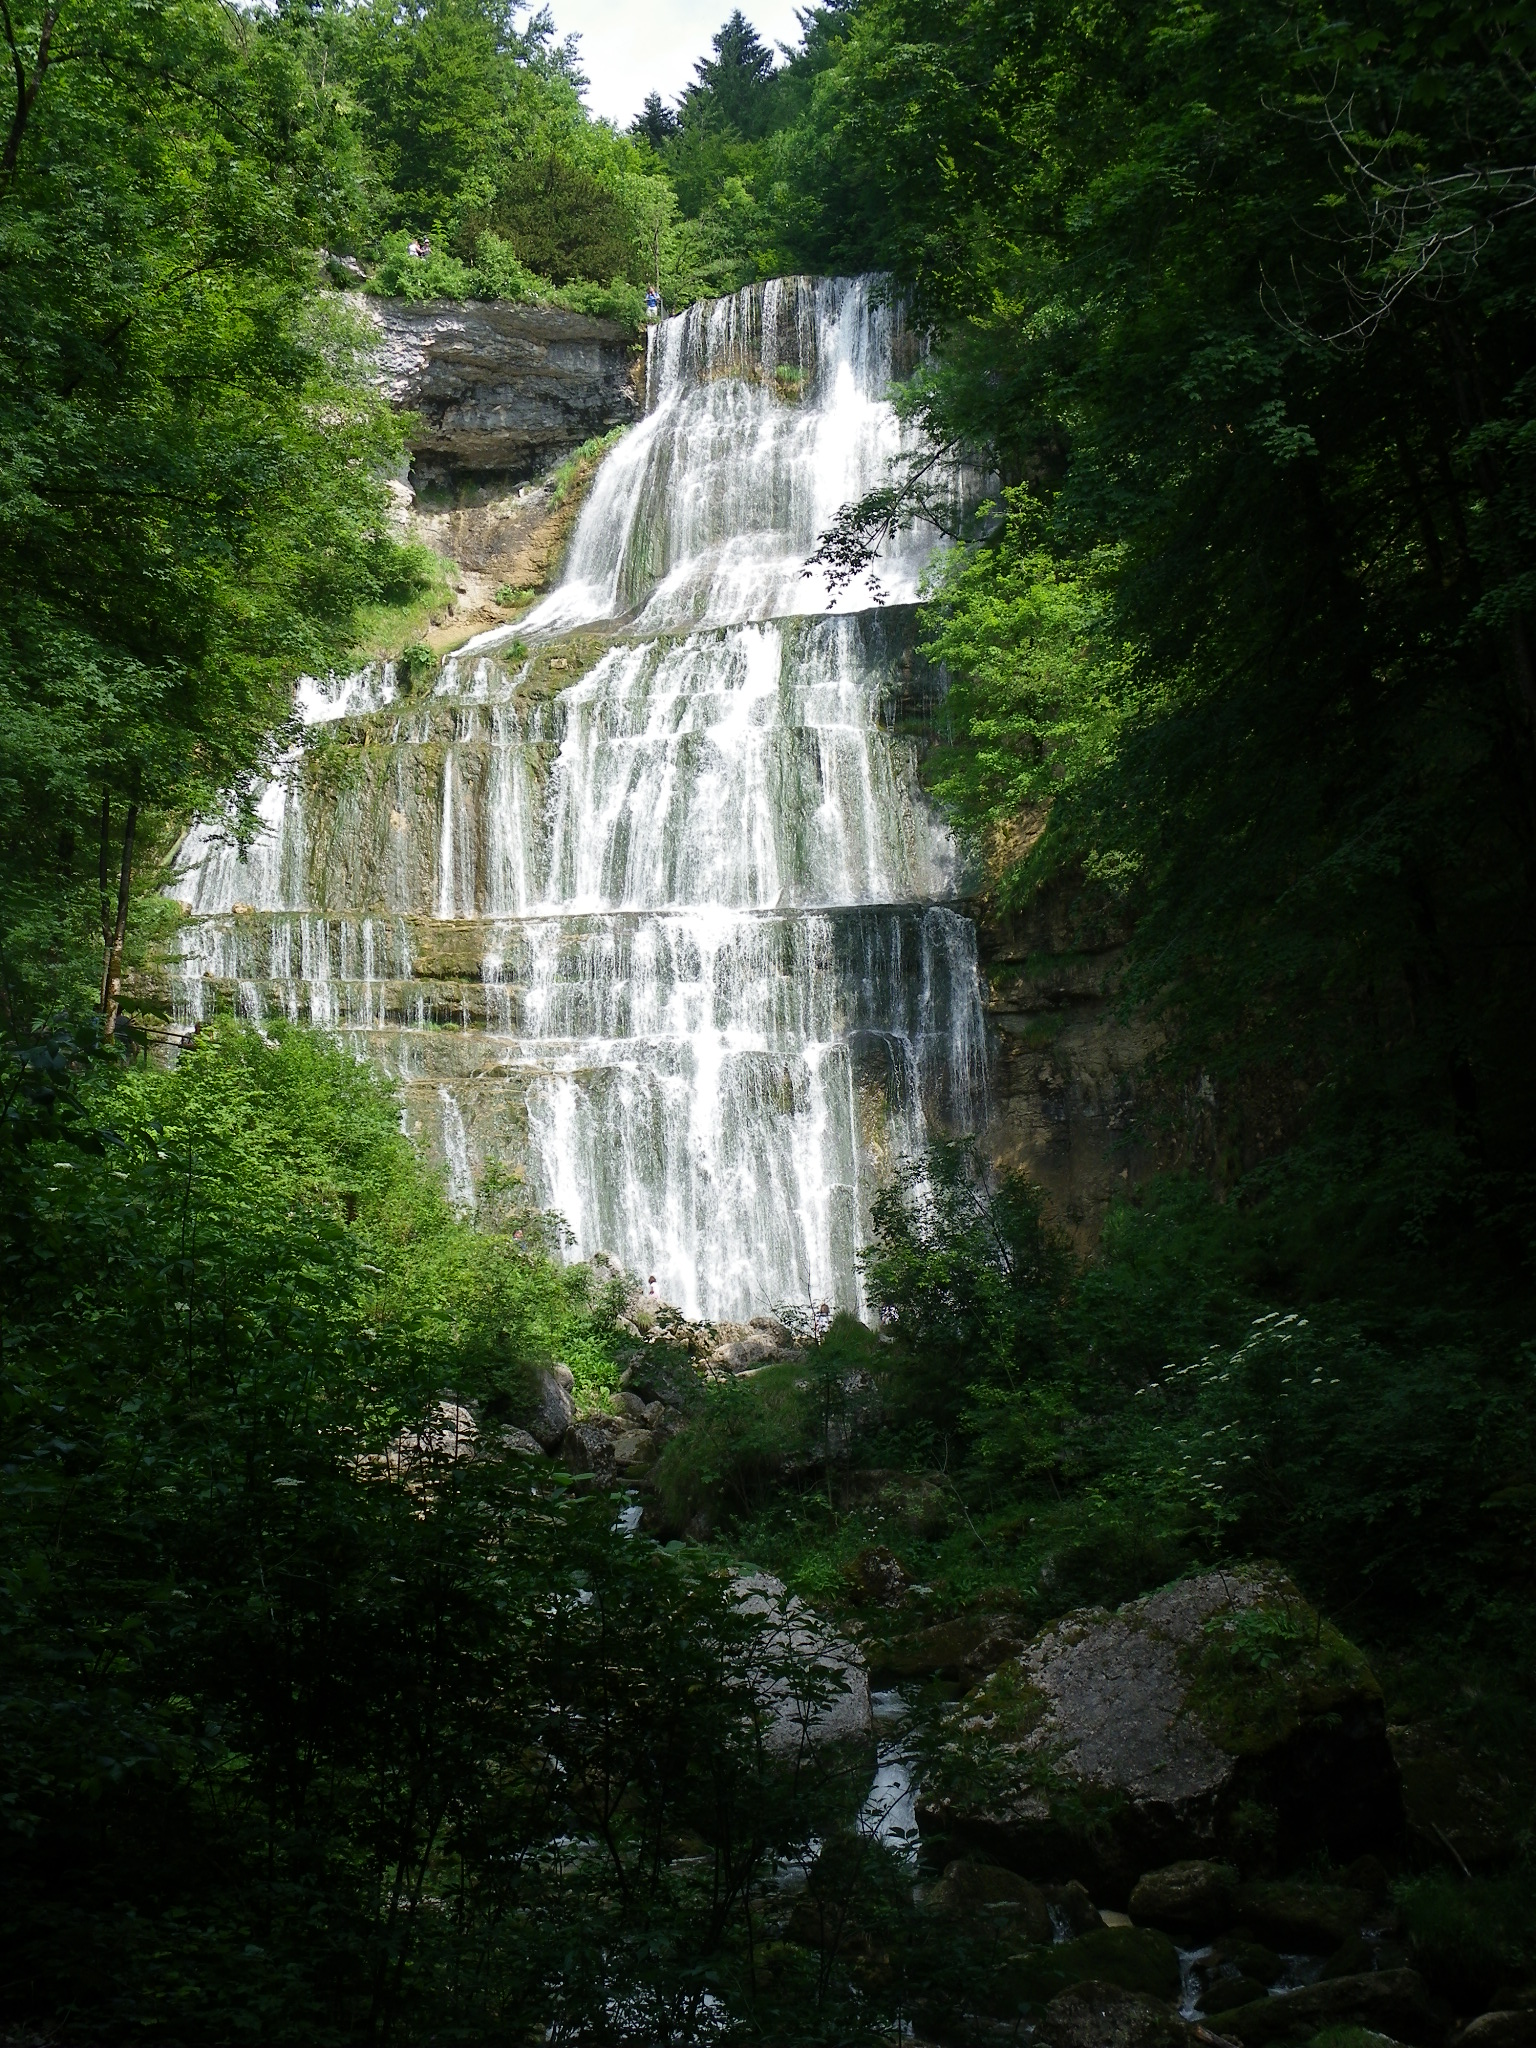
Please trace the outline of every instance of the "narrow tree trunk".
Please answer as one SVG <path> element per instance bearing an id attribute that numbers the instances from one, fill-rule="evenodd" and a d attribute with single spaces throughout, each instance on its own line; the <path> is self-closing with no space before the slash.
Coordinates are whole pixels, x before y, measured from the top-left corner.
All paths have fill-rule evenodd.
<path id="1" fill-rule="evenodd" d="M 104 796 L 102 813 L 101 890 L 105 955 L 100 1003 L 104 1038 L 114 1039 L 121 1004 L 122 958 L 127 923 L 132 873 L 132 862 L 138 805 L 136 801 L 129 804 L 125 819 L 115 912 L 109 926 L 106 884 L 106 848 L 110 817 L 109 799 Z"/>

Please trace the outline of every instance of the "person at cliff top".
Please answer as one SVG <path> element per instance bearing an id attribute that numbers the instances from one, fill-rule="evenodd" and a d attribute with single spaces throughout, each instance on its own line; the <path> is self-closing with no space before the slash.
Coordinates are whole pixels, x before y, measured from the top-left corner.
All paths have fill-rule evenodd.
<path id="1" fill-rule="evenodd" d="M 659 314 L 661 307 L 661 301 L 657 292 L 652 288 L 648 288 L 646 294 L 646 309 L 647 317 L 655 317 Z"/>

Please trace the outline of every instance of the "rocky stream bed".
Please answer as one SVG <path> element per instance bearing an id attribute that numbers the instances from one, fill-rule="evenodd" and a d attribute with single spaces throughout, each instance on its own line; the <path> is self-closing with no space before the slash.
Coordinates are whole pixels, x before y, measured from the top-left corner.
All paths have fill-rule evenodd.
<path id="1" fill-rule="evenodd" d="M 733 1582 L 778 1645 L 833 1676 L 834 1698 L 809 1714 L 786 1694 L 774 1740 L 840 1746 L 867 1755 L 868 1787 L 855 1832 L 897 1855 L 921 1915 L 952 1953 L 954 1989 L 918 2015 L 914 2040 L 948 2043 L 1034 2039 L 1051 2048 L 1162 2048 L 1325 2041 L 1329 2048 L 1536 2048 L 1536 1991 L 1512 1984 L 1481 2014 L 1459 2013 L 1417 1966 L 1393 1901 L 1392 1878 L 1412 1865 L 1413 1835 L 1379 1686 L 1363 1653 L 1311 1605 L 1281 1568 L 1260 1563 L 1185 1577 L 1114 1609 L 1078 1609 L 1031 1635 L 1009 1610 L 931 1616 L 892 1553 L 874 1547 L 859 1557 L 860 1611 L 833 1622 L 760 1571 Z M 689 1325 L 660 1305 L 638 1304 L 636 1335 L 666 1335 L 670 1369 L 639 1353 L 609 1407 L 579 1413 L 564 1369 L 539 1373 L 507 1441 L 578 1476 L 575 1483 L 625 1490 L 624 1527 L 670 1536 L 648 1476 L 661 1447 L 687 1423 L 675 1352 L 691 1346 L 694 1379 L 749 1373 L 794 1354 L 794 1336 L 768 1316 L 742 1326 Z M 843 1842 L 783 1875 L 780 1939 L 867 1974 L 890 1966 L 876 1929 L 864 1925 Z"/>

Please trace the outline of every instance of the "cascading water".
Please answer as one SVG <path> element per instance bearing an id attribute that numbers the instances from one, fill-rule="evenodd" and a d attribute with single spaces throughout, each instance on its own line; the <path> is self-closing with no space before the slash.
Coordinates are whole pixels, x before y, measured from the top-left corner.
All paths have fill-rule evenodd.
<path id="1" fill-rule="evenodd" d="M 245 856 L 198 827 L 188 838 L 176 893 L 191 899 L 177 998 L 188 1021 L 222 1001 L 254 1020 L 281 1014 L 342 1032 L 400 1077 L 410 1126 L 446 1166 L 452 1200 L 467 1209 L 492 1159 L 521 1170 L 536 1201 L 561 1211 L 581 1255 L 604 1249 L 694 1315 L 740 1316 L 792 1302 L 861 1306 L 857 1259 L 873 1187 L 931 1124 L 974 1125 L 986 1086 L 973 928 L 943 900 L 956 890 L 955 849 L 917 790 L 915 744 L 895 727 L 923 690 L 907 610 L 934 536 L 908 533 L 880 567 L 886 611 L 856 584 L 836 597 L 802 565 L 839 506 L 881 483 L 908 442 L 886 394 L 913 351 L 898 312 L 861 280 L 782 280 L 694 308 L 650 333 L 647 416 L 606 459 L 578 523 L 562 585 L 523 621 L 461 649 L 426 700 L 401 699 L 389 674 L 300 690 L 312 744 L 262 798 L 263 833 Z"/>

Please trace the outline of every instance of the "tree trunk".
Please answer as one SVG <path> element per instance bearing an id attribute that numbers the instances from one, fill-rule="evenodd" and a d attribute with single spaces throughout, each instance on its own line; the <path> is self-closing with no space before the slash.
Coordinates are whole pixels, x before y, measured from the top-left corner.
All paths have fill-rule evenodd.
<path id="1" fill-rule="evenodd" d="M 132 874 L 132 863 L 138 804 L 130 801 L 124 821 L 121 859 L 114 915 L 110 915 L 107 891 L 107 849 L 110 830 L 110 798 L 104 794 L 101 814 L 100 881 L 104 950 L 104 964 L 99 1008 L 103 1019 L 103 1037 L 113 1040 L 121 1007 L 122 957 L 127 924 Z"/>

